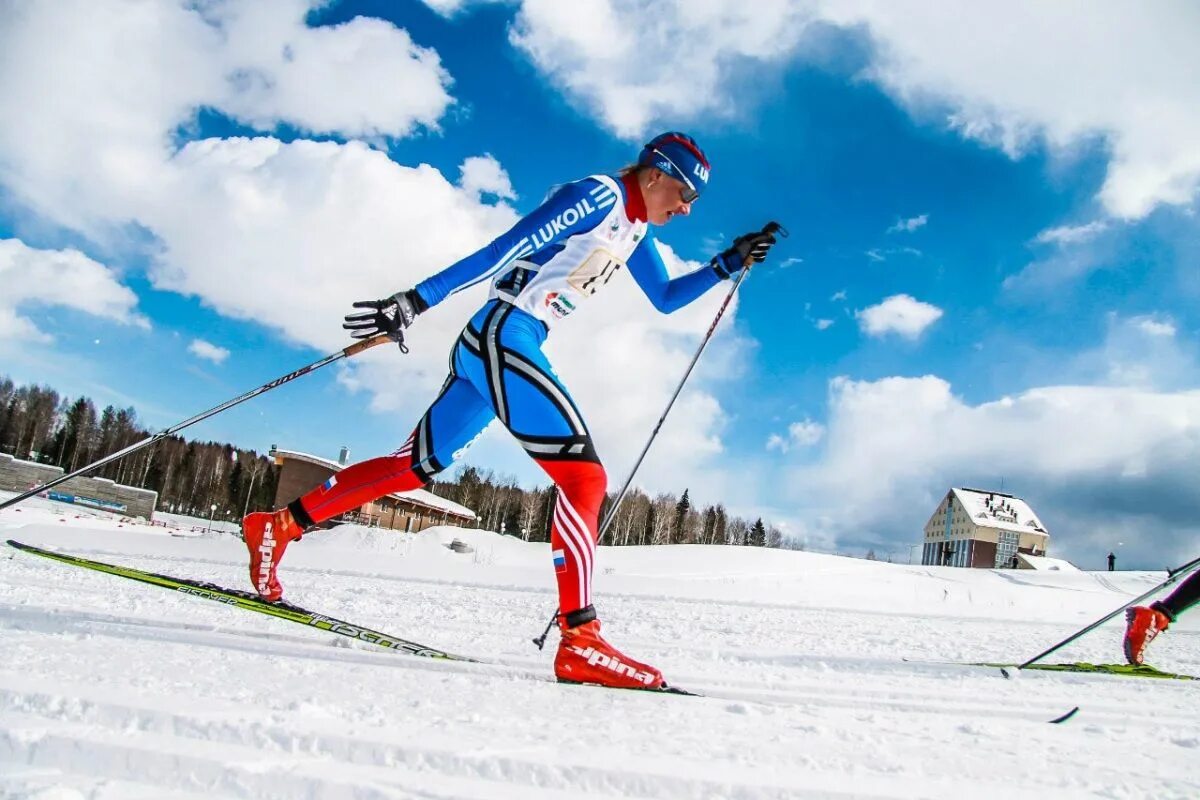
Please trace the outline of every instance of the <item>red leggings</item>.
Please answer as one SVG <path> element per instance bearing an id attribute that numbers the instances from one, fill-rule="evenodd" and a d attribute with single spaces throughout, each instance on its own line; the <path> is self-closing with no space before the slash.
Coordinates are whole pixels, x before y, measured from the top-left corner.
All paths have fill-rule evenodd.
<path id="1" fill-rule="evenodd" d="M 591 586 L 598 531 L 598 515 L 606 492 L 606 475 L 577 408 L 539 349 L 545 330 L 541 323 L 508 305 L 492 301 L 473 318 L 455 346 L 450 377 L 403 447 L 393 454 L 351 465 L 289 506 L 302 525 L 323 522 L 387 494 L 421 488 L 455 459 L 491 421 L 498 418 L 558 487 L 551 532 L 551 552 L 560 594 L 560 611 L 565 614 L 591 605 Z"/>

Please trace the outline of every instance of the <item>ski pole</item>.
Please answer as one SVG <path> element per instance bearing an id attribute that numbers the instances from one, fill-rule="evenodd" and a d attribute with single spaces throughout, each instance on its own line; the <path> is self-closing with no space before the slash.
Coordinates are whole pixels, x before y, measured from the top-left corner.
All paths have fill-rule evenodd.
<path id="1" fill-rule="evenodd" d="M 723 315 L 742 282 L 749 273 L 752 262 L 748 257 L 743 263 L 743 267 L 726 296 L 680 381 L 656 424 L 603 522 L 597 535 L 597 543 L 603 540 L 604 535 L 616 518 L 616 513 L 651 446 L 704 350 L 712 337 Z M 557 609 L 542 634 L 532 640 L 539 650 L 543 649 L 545 641 L 558 616 Z M 762 233 L 772 234 L 779 232 L 784 237 L 789 236 L 785 228 L 777 222 L 771 221 L 763 228 Z"/>
<path id="2" fill-rule="evenodd" d="M 74 471 L 59 477 L 0 503 L 0 510 L 16 504 L 33 496 L 153 444 L 177 432 L 246 401 L 336 361 L 356 355 L 370 348 L 392 340 L 386 333 L 356 342 L 339 351 L 205 411 Z"/>
<path id="3" fill-rule="evenodd" d="M 1200 557 L 1173 570 L 1169 570 L 1167 579 L 1141 595 L 1129 601 L 1105 616 L 1097 620 L 1042 652 L 1015 667 L 1015 672 L 1024 669 L 1086 634 L 1119 614 L 1127 608 L 1140 602 L 1150 597 L 1164 588 L 1174 583 L 1200 565 Z M 1007 668 L 1000 670 L 1007 679 L 1012 677 Z"/>
<path id="4" fill-rule="evenodd" d="M 705 349 L 722 317 L 744 279 L 750 272 L 751 260 L 747 258 L 737 278 L 731 287 L 670 399 L 657 422 L 610 509 L 598 532 L 597 543 L 603 540 L 604 535 L 615 520 L 617 511 L 652 444 Z M 779 223 L 772 221 L 763 228 L 762 233 L 769 234 L 780 233 L 785 237 L 789 234 Z"/>

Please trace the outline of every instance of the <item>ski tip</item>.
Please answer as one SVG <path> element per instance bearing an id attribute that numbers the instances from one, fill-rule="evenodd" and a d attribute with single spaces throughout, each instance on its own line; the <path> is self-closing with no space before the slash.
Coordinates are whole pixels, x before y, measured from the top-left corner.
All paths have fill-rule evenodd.
<path id="1" fill-rule="evenodd" d="M 1048 721 L 1051 724 L 1060 724 L 1072 718 L 1081 709 L 1077 706 L 1076 706 L 1064 714 Z"/>
<path id="2" fill-rule="evenodd" d="M 1016 667 L 1001 667 L 1000 671 L 1005 679 L 1013 680 L 1020 676 L 1020 670 Z"/>

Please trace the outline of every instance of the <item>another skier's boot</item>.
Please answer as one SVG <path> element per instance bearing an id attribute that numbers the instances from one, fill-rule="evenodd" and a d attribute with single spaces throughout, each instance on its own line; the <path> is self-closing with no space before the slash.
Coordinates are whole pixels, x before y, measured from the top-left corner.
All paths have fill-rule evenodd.
<path id="1" fill-rule="evenodd" d="M 283 590 L 277 578 L 276 569 L 289 542 L 300 538 L 304 532 L 294 519 L 290 509 L 284 508 L 274 512 L 258 512 L 249 514 L 242 521 L 243 537 L 250 554 L 249 573 L 251 582 L 260 596 L 265 600 L 274 602 L 282 598 Z"/>
<path id="2" fill-rule="evenodd" d="M 1149 607 L 1132 607 L 1126 610 L 1127 626 L 1124 638 L 1124 649 L 1127 662 L 1132 665 L 1143 665 L 1145 650 L 1158 634 L 1166 630 L 1171 620 L 1167 615 L 1153 605 Z"/>
<path id="3" fill-rule="evenodd" d="M 561 682 L 588 683 L 618 688 L 641 689 L 659 689 L 665 685 L 660 671 L 652 667 L 627 657 L 602 638 L 598 619 L 591 605 L 577 611 L 560 616 L 561 640 L 554 664 L 555 676 Z"/>

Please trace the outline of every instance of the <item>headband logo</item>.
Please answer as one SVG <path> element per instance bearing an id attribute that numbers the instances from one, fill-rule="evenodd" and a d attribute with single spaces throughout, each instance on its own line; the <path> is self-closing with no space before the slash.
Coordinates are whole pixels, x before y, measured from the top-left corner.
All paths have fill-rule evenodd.
<path id="1" fill-rule="evenodd" d="M 706 184 L 709 179 L 709 170 L 702 165 L 701 163 L 697 162 L 694 167 L 693 172 L 698 177 Z"/>

